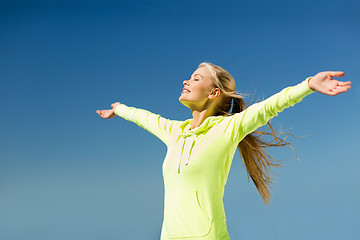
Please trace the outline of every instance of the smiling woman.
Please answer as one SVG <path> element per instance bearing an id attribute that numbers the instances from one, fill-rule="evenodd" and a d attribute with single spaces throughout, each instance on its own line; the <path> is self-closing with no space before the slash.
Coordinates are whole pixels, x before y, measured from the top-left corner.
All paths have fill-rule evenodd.
<path id="1" fill-rule="evenodd" d="M 345 92 L 350 89 L 350 82 L 338 81 L 332 78 L 344 76 L 344 72 L 322 72 L 313 77 L 307 78 L 296 86 L 286 88 L 262 102 L 254 104 L 247 108 L 241 96 L 236 93 L 234 79 L 227 71 L 220 67 L 209 63 L 201 63 L 189 79 L 183 82 L 184 87 L 178 100 L 192 111 L 193 118 L 185 121 L 168 120 L 156 114 L 117 103 L 112 104 L 112 109 L 96 111 L 103 118 L 111 118 L 117 115 L 136 124 L 152 133 L 163 141 L 167 146 L 167 153 L 163 163 L 163 176 L 165 189 L 164 216 L 161 235 L 161 240 L 176 239 L 226 240 L 230 238 L 227 230 L 226 219 L 223 202 L 224 189 L 236 149 L 239 149 L 248 173 L 258 190 L 265 203 L 269 202 L 270 194 L 268 187 L 272 181 L 268 173 L 270 167 L 275 165 L 265 150 L 266 147 L 287 145 L 287 143 L 272 133 L 276 141 L 275 145 L 266 143 L 257 135 L 256 129 L 266 124 L 281 111 L 299 102 L 306 96 L 316 91 L 329 95 L 335 95 Z"/>
<path id="2" fill-rule="evenodd" d="M 212 106 L 218 105 L 218 102 L 221 101 L 220 95 L 221 93 L 219 88 L 215 88 L 215 86 L 212 80 L 211 73 L 206 67 L 199 67 L 194 73 L 189 80 L 183 81 L 184 87 L 180 97 L 179 96 L 179 101 L 186 106 L 191 109 L 192 112 L 197 111 L 202 111 L 205 107 L 209 112 L 208 106 L 205 106 L 211 103 L 217 103 Z M 207 101 L 209 97 L 212 101 Z"/>

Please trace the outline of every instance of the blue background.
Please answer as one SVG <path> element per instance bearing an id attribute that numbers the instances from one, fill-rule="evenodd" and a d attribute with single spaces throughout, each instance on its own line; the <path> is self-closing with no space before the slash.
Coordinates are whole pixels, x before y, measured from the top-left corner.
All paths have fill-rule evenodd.
<path id="1" fill-rule="evenodd" d="M 359 239 L 360 190 L 358 150 L 359 144 L 360 91 L 357 85 L 360 72 L 360 2 L 356 0 L 251 1 L 95 1 L 1 1 L 0 5 L 0 99 L 1 107 L 0 132 L 0 240 L 28 240 L 159 239 L 163 214 L 163 187 L 161 167 L 167 148 L 160 140 L 133 124 L 118 118 L 103 120 L 94 111 L 109 108 L 111 103 L 119 101 L 128 105 L 146 109 L 171 119 L 183 120 L 191 118 L 191 112 L 178 102 L 183 80 L 188 79 L 199 63 L 206 61 L 222 66 L 236 78 L 238 92 L 248 94 L 247 102 L 259 101 L 320 71 L 339 70 L 346 72 L 342 80 L 352 80 L 352 88 L 346 93 L 333 97 L 315 93 L 305 98 L 302 102 L 280 114 L 271 122 L 275 129 L 306 137 L 290 138 L 299 157 L 299 162 L 290 148 L 272 149 L 268 151 L 277 159 L 286 160 L 281 168 L 275 169 L 271 203 L 266 208 L 252 182 L 248 182 L 239 154 L 236 153 L 225 191 L 224 201 L 230 238 L 235 239 Z"/>

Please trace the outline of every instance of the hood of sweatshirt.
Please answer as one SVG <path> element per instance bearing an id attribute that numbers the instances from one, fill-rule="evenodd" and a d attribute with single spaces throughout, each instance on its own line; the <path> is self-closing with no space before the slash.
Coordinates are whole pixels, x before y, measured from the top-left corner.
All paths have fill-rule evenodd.
<path id="1" fill-rule="evenodd" d="M 207 117 L 201 125 L 193 129 L 191 129 L 190 130 L 193 119 L 189 119 L 184 121 L 180 126 L 180 127 L 182 130 L 181 136 L 185 138 L 192 135 L 199 135 L 205 132 L 206 132 L 217 123 L 221 121 L 224 117 L 225 116 L 209 116 L 211 117 Z"/>
<path id="2" fill-rule="evenodd" d="M 192 151 L 195 146 L 196 142 L 196 137 L 201 134 L 204 134 L 211 129 L 214 125 L 218 123 L 224 119 L 224 116 L 210 116 L 212 117 L 207 117 L 201 125 L 193 129 L 191 129 L 190 130 L 193 119 L 189 119 L 184 121 L 180 126 L 181 130 L 181 134 L 179 136 L 177 140 L 183 141 L 180 156 L 179 154 L 178 165 L 178 175 L 180 172 L 181 161 L 184 155 L 186 157 L 186 161 L 185 165 L 188 165 L 191 155 Z M 188 142 L 188 144 L 185 143 Z"/>

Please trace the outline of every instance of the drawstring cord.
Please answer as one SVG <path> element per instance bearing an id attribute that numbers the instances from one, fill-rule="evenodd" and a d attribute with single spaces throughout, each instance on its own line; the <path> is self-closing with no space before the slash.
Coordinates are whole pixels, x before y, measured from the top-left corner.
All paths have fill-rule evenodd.
<path id="1" fill-rule="evenodd" d="M 213 126 L 221 121 L 225 117 L 221 116 L 211 116 L 207 118 L 206 118 L 203 123 L 199 126 L 195 128 L 191 129 L 192 119 L 189 119 L 183 122 L 180 126 L 182 130 L 182 132 L 178 137 L 176 141 L 177 142 L 182 138 L 183 138 L 183 142 L 180 155 L 178 159 L 178 173 L 180 173 L 181 159 L 182 159 L 184 154 L 183 153 L 184 149 L 187 148 L 187 157 L 185 165 L 186 167 L 189 163 L 189 162 L 192 152 L 193 148 L 194 148 L 197 136 L 206 132 Z M 191 142 L 189 142 L 186 146 L 186 141 L 188 137 Z"/>
<path id="2" fill-rule="evenodd" d="M 195 133 L 193 133 L 190 137 L 191 144 L 188 149 L 187 159 L 185 165 L 188 165 L 189 161 L 192 151 L 193 148 L 195 144 L 195 140 L 194 139 Z M 185 149 L 186 141 L 187 137 L 186 136 L 182 136 L 184 139 L 180 155 L 178 159 L 178 173 L 180 173 L 181 160 L 183 155 L 184 147 Z"/>
<path id="3" fill-rule="evenodd" d="M 192 151 L 193 147 L 194 147 L 195 143 L 194 135 L 192 135 L 190 139 L 191 139 L 192 143 L 191 141 L 191 146 L 189 148 L 187 161 L 186 161 L 185 165 L 188 165 L 189 161 Z"/>
<path id="4" fill-rule="evenodd" d="M 181 152 L 178 159 L 178 175 L 180 172 L 180 168 L 181 160 L 183 153 L 184 148 L 186 140 L 186 139 L 185 137 L 183 143 L 182 147 Z"/>

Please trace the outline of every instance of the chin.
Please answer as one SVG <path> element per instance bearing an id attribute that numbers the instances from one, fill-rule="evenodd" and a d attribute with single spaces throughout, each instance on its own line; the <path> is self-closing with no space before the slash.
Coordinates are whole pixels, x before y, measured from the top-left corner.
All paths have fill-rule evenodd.
<path id="1" fill-rule="evenodd" d="M 190 102 L 187 101 L 180 98 L 179 97 L 179 101 L 186 107 L 190 108 L 190 104 L 191 106 Z"/>
<path id="2" fill-rule="evenodd" d="M 180 95 L 180 98 L 179 96 L 178 100 L 183 103 L 186 102 L 186 98 L 185 100 L 184 96 Z"/>

